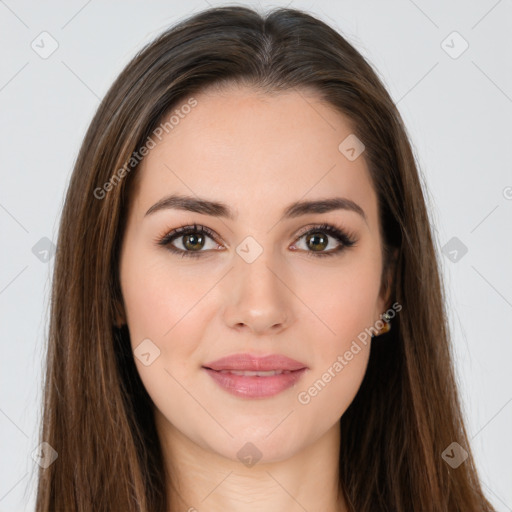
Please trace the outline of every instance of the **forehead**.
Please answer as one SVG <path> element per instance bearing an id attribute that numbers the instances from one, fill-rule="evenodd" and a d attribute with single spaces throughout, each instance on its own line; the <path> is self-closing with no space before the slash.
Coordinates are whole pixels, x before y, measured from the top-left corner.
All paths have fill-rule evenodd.
<path id="1" fill-rule="evenodd" d="M 376 216 L 376 199 L 363 153 L 351 162 L 339 148 L 340 143 L 353 134 L 353 127 L 349 119 L 308 91 L 293 90 L 270 95 L 250 88 L 238 87 L 207 90 L 193 96 L 197 104 L 192 108 L 180 109 L 190 98 L 185 99 L 163 118 L 164 123 L 174 114 L 172 128 L 168 126 L 154 148 L 149 151 L 138 170 L 137 203 L 145 211 L 165 194 L 178 193 L 220 200 L 230 205 L 237 217 L 247 214 L 256 215 L 272 211 L 281 212 L 283 206 L 298 200 L 340 196 L 347 197 L 361 205 L 369 218 Z"/>

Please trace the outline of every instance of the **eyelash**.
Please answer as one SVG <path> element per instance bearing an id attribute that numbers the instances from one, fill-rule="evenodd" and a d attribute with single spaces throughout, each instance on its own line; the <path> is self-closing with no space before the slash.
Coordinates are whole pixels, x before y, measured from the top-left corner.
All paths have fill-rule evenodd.
<path id="1" fill-rule="evenodd" d="M 324 257 L 333 256 L 342 252 L 347 248 L 355 245 L 357 241 L 354 235 L 336 227 L 330 224 L 324 223 L 310 227 L 298 235 L 294 243 L 298 241 L 303 237 L 311 233 L 323 232 L 331 236 L 341 244 L 337 249 L 326 252 L 305 251 L 308 256 L 317 257 Z M 162 237 L 157 240 L 157 244 L 161 246 L 165 246 L 169 251 L 182 257 L 194 257 L 192 258 L 202 257 L 202 254 L 209 251 L 186 251 L 174 247 L 171 243 L 176 239 L 189 234 L 203 234 L 208 236 L 217 243 L 215 233 L 206 226 L 195 224 L 180 227 L 172 230 Z"/>

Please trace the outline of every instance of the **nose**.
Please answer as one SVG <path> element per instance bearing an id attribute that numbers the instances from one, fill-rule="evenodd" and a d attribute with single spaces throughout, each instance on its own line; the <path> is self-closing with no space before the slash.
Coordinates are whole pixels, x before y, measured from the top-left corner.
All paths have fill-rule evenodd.
<path id="1" fill-rule="evenodd" d="M 248 263 L 241 258 L 236 258 L 232 269 L 225 284 L 225 299 L 224 320 L 230 328 L 241 331 L 245 330 L 254 334 L 268 335 L 275 335 L 288 327 L 293 319 L 292 303 L 294 295 L 288 286 L 286 270 L 269 261 L 264 252 L 254 262 Z"/>

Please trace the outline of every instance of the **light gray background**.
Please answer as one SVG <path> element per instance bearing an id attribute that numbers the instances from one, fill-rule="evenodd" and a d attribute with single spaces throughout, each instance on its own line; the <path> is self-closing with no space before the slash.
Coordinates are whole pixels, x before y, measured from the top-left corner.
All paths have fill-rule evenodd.
<path id="1" fill-rule="evenodd" d="M 425 0 L 361 1 L 294 0 L 290 5 L 313 13 L 342 32 L 377 69 L 404 118 L 427 186 L 438 251 L 455 236 L 468 250 L 442 256 L 454 345 L 455 361 L 472 445 L 486 494 L 499 511 L 512 511 L 512 378 L 511 374 L 512 290 L 512 155 L 512 0 L 429 2 Z M 0 265 L 0 368 L 0 512 L 33 510 L 36 466 L 30 455 L 36 447 L 43 350 L 53 258 L 44 263 L 31 249 L 44 237 L 57 242 L 57 224 L 71 170 L 87 126 L 108 87 L 138 49 L 170 25 L 189 14 L 220 3 L 210 1 L 64 1 L 36 2 L 0 0 L 0 174 L 0 218 L 2 247 Z M 59 43 L 56 51 L 44 60 L 30 45 L 42 44 L 40 33 L 46 31 Z M 464 42 L 453 34 L 456 30 L 470 46 L 458 56 Z M 285 6 L 287 2 L 261 2 L 262 6 Z M 50 49 L 50 39 L 45 39 L 44 48 Z M 257 2 L 237 2 L 254 6 Z"/>

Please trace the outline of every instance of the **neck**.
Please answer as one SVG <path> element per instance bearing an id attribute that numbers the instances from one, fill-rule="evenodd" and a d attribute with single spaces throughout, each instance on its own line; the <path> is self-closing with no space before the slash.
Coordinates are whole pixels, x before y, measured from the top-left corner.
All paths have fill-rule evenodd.
<path id="1" fill-rule="evenodd" d="M 203 510 L 214 512 L 233 512 L 242 510 L 249 512 L 265 510 L 293 512 L 303 512 L 307 510 L 322 510 L 326 512 L 344 512 L 348 510 L 342 496 L 338 496 L 339 482 L 339 452 L 340 440 L 339 427 L 337 423 L 320 438 L 285 460 L 272 460 L 263 456 L 259 462 L 249 467 L 239 461 L 227 458 L 206 447 L 192 441 L 175 428 L 156 409 L 155 417 L 169 479 L 168 492 L 171 511 L 196 512 Z"/>

